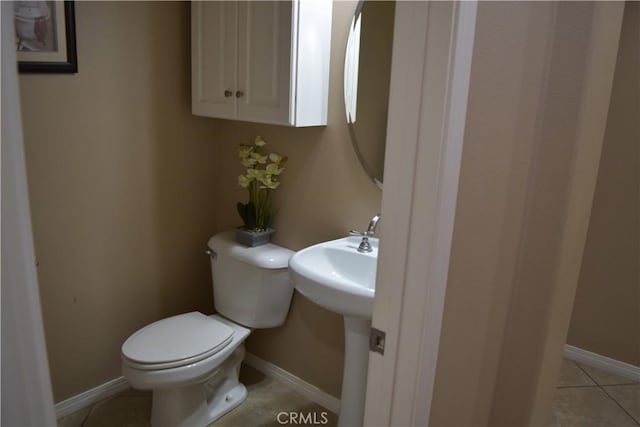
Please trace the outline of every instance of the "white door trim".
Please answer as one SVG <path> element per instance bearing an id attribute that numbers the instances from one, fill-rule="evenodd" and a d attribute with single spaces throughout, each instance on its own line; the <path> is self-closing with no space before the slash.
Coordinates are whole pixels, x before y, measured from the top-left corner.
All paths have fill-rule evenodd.
<path id="1" fill-rule="evenodd" d="M 1 193 L 2 211 L 1 243 L 2 279 L 1 290 L 2 336 L 1 340 L 2 354 L 2 388 L 1 425 L 51 426 L 56 424 L 44 336 L 33 242 L 27 184 L 14 42 L 13 7 L 10 2 L 1 2 L 2 34 L 2 147 L 1 151 L 2 183 Z"/>
<path id="2" fill-rule="evenodd" d="M 428 425 L 446 289 L 459 177 L 477 7 L 476 2 L 398 2 L 396 8 L 385 175 L 382 205 L 382 214 L 385 222 L 382 231 L 373 319 L 373 326 L 387 333 L 385 355 L 370 353 L 365 417 L 365 425 Z"/>

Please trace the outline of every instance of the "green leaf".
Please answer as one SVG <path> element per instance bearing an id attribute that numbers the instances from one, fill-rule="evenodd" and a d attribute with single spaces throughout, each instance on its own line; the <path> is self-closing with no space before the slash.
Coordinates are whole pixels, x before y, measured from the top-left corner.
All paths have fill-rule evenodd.
<path id="1" fill-rule="evenodd" d="M 251 201 L 246 204 L 246 211 L 245 226 L 250 229 L 255 229 L 256 227 L 256 212 L 255 205 Z"/>
<path id="2" fill-rule="evenodd" d="M 247 205 L 244 204 L 238 201 L 237 206 L 237 210 L 239 215 L 243 221 L 244 225 L 247 226 Z"/>
<path id="3" fill-rule="evenodd" d="M 264 227 L 265 229 L 271 226 L 273 215 L 272 211 L 269 209 L 267 209 L 264 214 Z"/>

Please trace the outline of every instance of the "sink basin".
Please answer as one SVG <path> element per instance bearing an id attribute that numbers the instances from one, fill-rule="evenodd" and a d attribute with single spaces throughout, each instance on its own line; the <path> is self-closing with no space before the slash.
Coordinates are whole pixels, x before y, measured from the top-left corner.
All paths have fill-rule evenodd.
<path id="1" fill-rule="evenodd" d="M 289 263 L 289 271 L 296 290 L 313 302 L 329 310 L 344 316 L 345 336 L 345 356 L 338 427 L 359 427 L 363 425 L 366 386 L 369 351 L 369 342 L 376 275 L 378 248 L 378 238 L 369 238 L 373 251 L 369 253 L 357 252 L 362 237 L 352 236 L 322 243 L 303 249 L 291 257 Z"/>
<path id="2" fill-rule="evenodd" d="M 298 252 L 290 259 L 289 266 L 295 288 L 303 295 L 315 303 L 331 311 L 347 316 L 353 316 L 365 319 L 371 319 L 375 285 L 378 248 L 378 238 L 369 238 L 373 251 L 369 253 L 359 253 L 357 249 L 361 241 L 361 237 L 353 236 L 322 243 L 309 247 Z"/>

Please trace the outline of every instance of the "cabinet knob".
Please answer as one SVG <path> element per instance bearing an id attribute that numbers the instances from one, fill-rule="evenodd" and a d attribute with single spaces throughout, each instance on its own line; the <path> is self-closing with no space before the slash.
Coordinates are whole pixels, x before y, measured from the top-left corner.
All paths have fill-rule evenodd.
<path id="1" fill-rule="evenodd" d="M 228 98 L 232 96 L 233 94 L 233 92 L 229 90 L 225 90 L 224 92 L 224 96 Z"/>
<path id="2" fill-rule="evenodd" d="M 244 92 L 242 91 L 236 91 L 236 97 L 239 98 L 243 97 L 244 96 Z"/>

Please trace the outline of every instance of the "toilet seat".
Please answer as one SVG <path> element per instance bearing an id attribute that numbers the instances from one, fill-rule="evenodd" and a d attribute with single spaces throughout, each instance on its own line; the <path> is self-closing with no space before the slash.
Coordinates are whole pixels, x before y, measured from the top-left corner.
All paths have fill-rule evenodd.
<path id="1" fill-rule="evenodd" d="M 156 370 L 173 368 L 188 365 L 210 357 L 224 349 L 232 340 L 234 331 L 231 327 L 216 319 L 197 312 L 190 312 L 157 321 L 141 329 L 126 340 L 122 347 L 123 361 L 131 367 L 142 370 Z"/>

